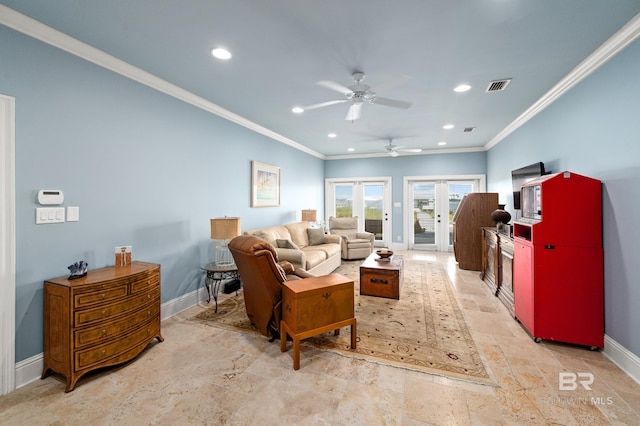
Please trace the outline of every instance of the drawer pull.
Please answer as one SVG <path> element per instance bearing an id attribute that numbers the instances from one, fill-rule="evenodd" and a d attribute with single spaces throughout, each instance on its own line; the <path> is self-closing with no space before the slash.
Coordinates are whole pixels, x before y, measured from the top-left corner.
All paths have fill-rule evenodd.
<path id="1" fill-rule="evenodd" d="M 288 312 L 291 312 L 292 310 L 291 306 L 287 304 L 286 308 Z"/>
<path id="2" fill-rule="evenodd" d="M 106 350 L 103 350 L 102 353 L 102 357 L 105 357 L 106 355 Z"/>
<path id="3" fill-rule="evenodd" d="M 104 300 L 106 296 L 105 294 L 101 294 L 101 298 Z"/>
<path id="4" fill-rule="evenodd" d="M 103 318 L 104 317 L 106 316 L 106 310 L 103 310 L 101 313 Z"/>
<path id="5" fill-rule="evenodd" d="M 147 294 L 147 298 L 150 299 L 151 297 L 150 293 L 148 296 Z"/>
<path id="6" fill-rule="evenodd" d="M 103 329 L 102 331 L 102 335 L 103 337 L 106 336 L 107 331 Z"/>
<path id="7" fill-rule="evenodd" d="M 326 299 L 328 299 L 331 295 L 331 293 L 329 292 L 322 294 L 322 297 Z"/>
<path id="8" fill-rule="evenodd" d="M 388 280 L 383 279 L 379 278 L 371 278 L 370 281 L 371 283 L 380 284 L 388 284 Z"/>

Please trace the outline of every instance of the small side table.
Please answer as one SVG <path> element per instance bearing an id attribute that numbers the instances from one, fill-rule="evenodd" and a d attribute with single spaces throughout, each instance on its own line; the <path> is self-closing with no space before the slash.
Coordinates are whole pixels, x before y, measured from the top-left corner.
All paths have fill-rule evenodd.
<path id="1" fill-rule="evenodd" d="M 205 283 L 208 293 L 207 303 L 209 303 L 213 295 L 215 303 L 215 312 L 217 313 L 218 306 L 217 299 L 221 283 L 227 279 L 240 279 L 240 276 L 236 264 L 226 265 L 219 265 L 214 262 L 209 262 L 201 269 L 206 272 Z"/>

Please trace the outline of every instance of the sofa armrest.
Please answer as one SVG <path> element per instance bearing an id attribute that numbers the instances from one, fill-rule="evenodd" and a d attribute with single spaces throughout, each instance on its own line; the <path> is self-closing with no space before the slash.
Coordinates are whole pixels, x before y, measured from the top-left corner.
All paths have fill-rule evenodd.
<path id="1" fill-rule="evenodd" d="M 303 251 L 294 249 L 284 248 L 275 248 L 276 252 L 278 256 L 278 261 L 288 261 L 296 267 L 305 267 L 306 263 L 306 257 Z"/>
<path id="2" fill-rule="evenodd" d="M 326 241 L 326 243 L 341 244 L 341 236 L 336 234 L 327 234 L 325 235 Z"/>

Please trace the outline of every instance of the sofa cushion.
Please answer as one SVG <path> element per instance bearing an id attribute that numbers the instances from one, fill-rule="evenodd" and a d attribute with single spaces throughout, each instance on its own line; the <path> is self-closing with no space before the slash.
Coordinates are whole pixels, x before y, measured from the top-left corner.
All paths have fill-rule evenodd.
<path id="1" fill-rule="evenodd" d="M 290 239 L 301 249 L 309 245 L 308 235 L 306 229 L 310 227 L 308 222 L 297 222 L 284 225 L 287 229 L 290 235 Z"/>
<path id="2" fill-rule="evenodd" d="M 309 241 L 309 245 L 312 246 L 318 245 L 326 243 L 326 239 L 325 237 L 324 230 L 317 228 L 318 229 L 311 228 L 307 228 L 306 232 L 307 232 L 308 237 Z"/>
<path id="3" fill-rule="evenodd" d="M 305 254 L 306 260 L 305 270 L 309 270 L 317 266 L 326 260 L 327 257 L 325 252 L 321 250 L 314 250 L 309 246 L 303 250 Z"/>
<path id="4" fill-rule="evenodd" d="M 328 258 L 336 255 L 340 255 L 341 251 L 341 245 L 334 243 L 326 243 L 322 244 L 313 246 L 309 246 L 302 250 L 306 254 L 311 251 L 321 251 L 325 253 L 326 258 Z"/>

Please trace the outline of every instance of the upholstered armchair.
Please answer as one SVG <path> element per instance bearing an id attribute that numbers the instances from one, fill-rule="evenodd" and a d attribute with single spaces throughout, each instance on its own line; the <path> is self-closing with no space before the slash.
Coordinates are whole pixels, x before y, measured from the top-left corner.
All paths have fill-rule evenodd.
<path id="1" fill-rule="evenodd" d="M 282 292 L 281 287 L 283 282 L 315 276 L 301 269 L 296 269 L 288 262 L 278 262 L 276 251 L 271 244 L 257 237 L 244 235 L 231 240 L 228 246 L 237 267 L 243 286 L 246 311 L 250 320 L 260 331 L 264 335 L 268 337 L 278 337 L 280 332 Z"/>
<path id="2" fill-rule="evenodd" d="M 341 247 L 341 257 L 348 260 L 355 259 L 360 259 L 368 257 L 373 252 L 375 234 L 367 232 L 358 232 L 358 216 L 347 218 L 341 218 L 329 217 L 329 230 L 330 234 L 336 234 L 342 236 Z"/>

